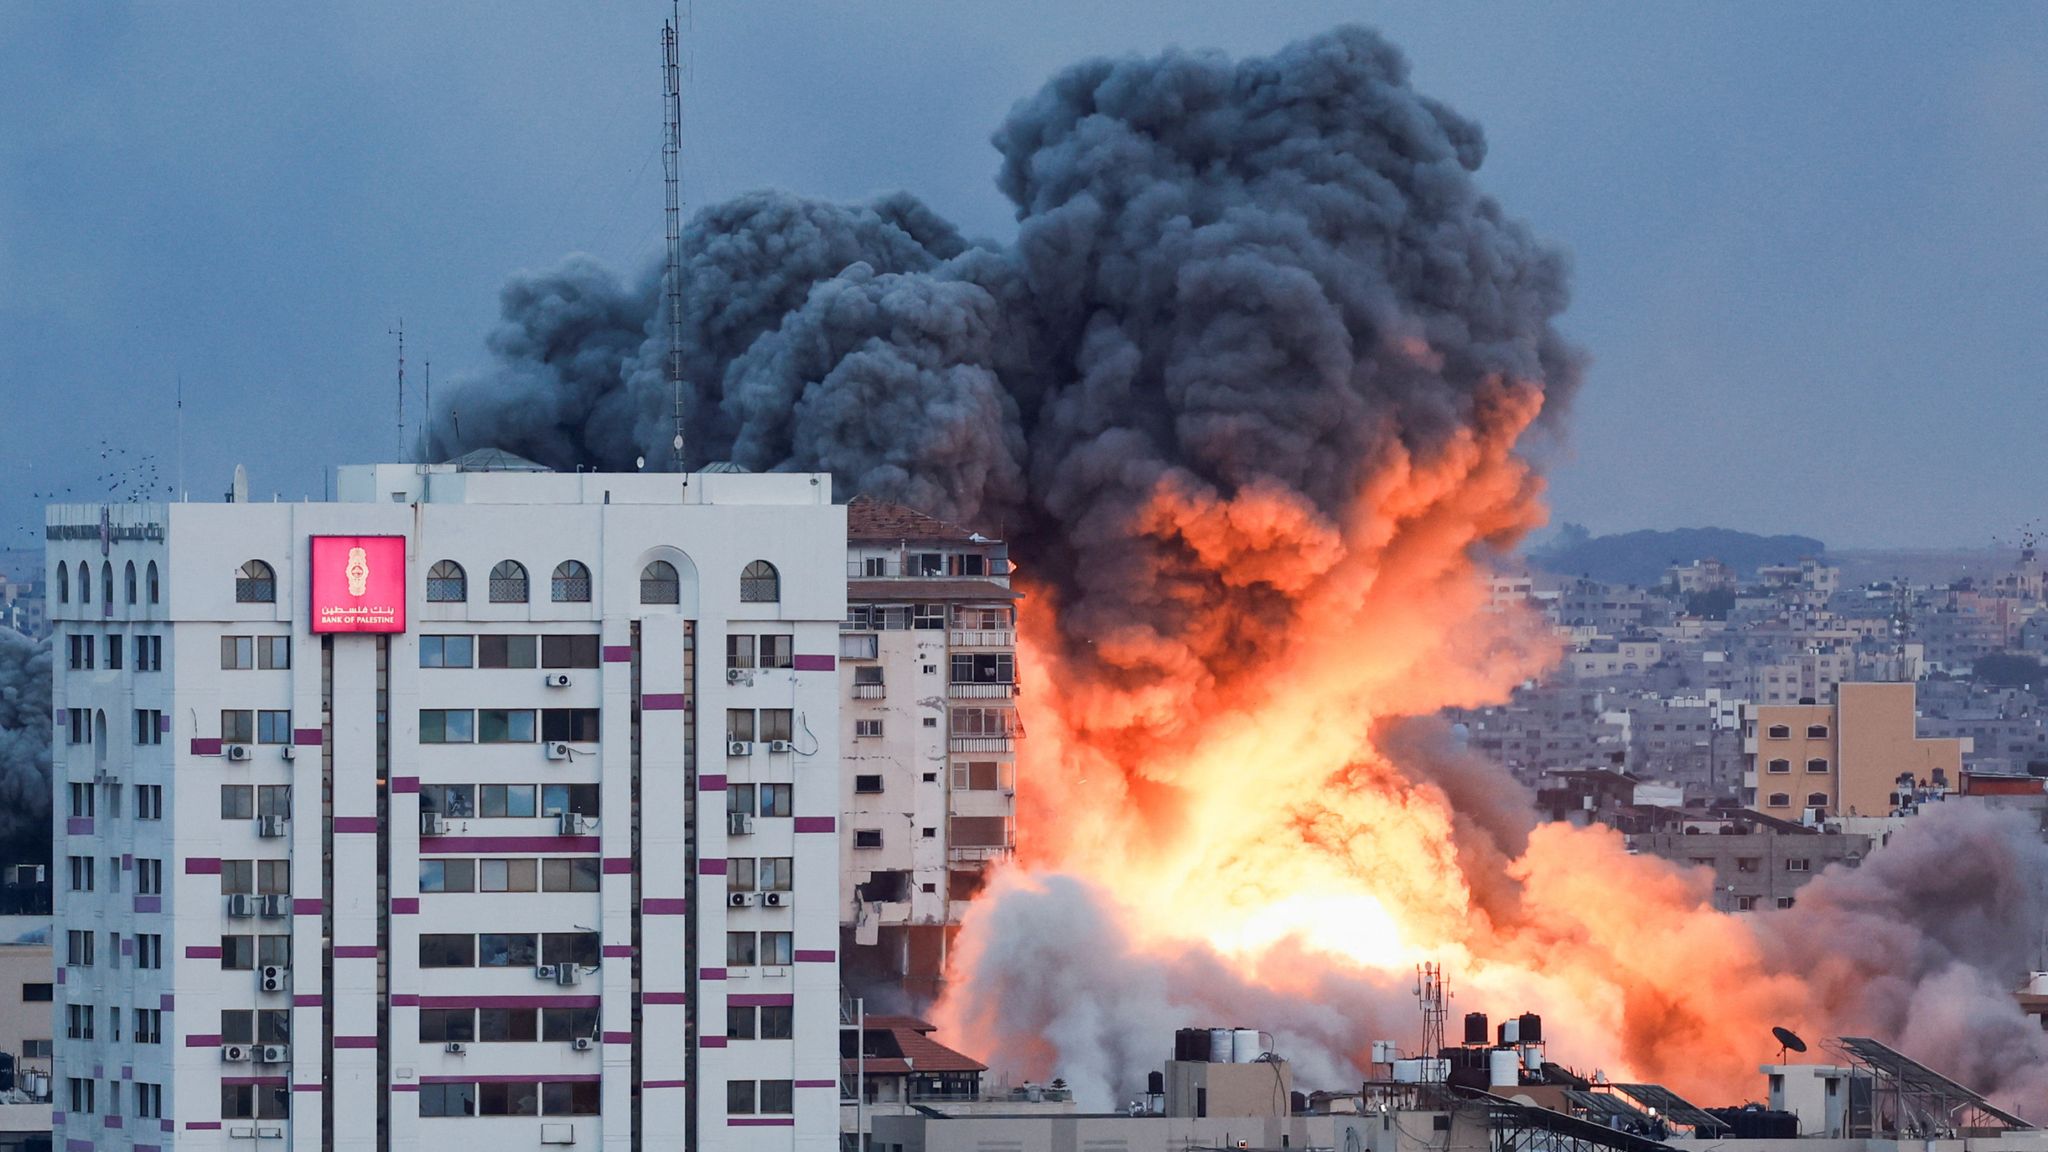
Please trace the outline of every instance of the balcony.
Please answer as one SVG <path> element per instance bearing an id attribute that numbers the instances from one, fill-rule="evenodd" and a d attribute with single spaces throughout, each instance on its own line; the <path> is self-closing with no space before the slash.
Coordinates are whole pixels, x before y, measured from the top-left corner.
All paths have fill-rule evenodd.
<path id="1" fill-rule="evenodd" d="M 971 735 L 965 736 L 955 735 L 950 740 L 950 751 L 957 753 L 992 753 L 1013 752 L 1015 748 L 1015 738 L 1010 735 Z"/>
<path id="2" fill-rule="evenodd" d="M 853 698 L 860 700 L 879 700 L 885 698 L 885 684 L 856 684 L 853 688 Z"/>
<path id="3" fill-rule="evenodd" d="M 1017 686 L 1011 683 L 953 683 L 948 686 L 948 697 L 956 699 L 1008 699 L 1017 696 Z"/>
<path id="4" fill-rule="evenodd" d="M 950 644 L 954 647 L 980 647 L 1011 648 L 1015 646 L 1015 633 L 1013 629 L 951 629 L 950 634 Z"/>
<path id="5" fill-rule="evenodd" d="M 954 863 L 983 863 L 1007 860 L 1015 854 L 1015 843 L 1001 845 L 969 846 L 953 846 L 948 849 L 948 860 Z"/>

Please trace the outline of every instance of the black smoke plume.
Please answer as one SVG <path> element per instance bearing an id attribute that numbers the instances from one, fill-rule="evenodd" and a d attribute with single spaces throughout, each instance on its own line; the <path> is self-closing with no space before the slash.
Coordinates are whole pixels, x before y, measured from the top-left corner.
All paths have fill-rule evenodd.
<path id="1" fill-rule="evenodd" d="M 49 641 L 35 641 L 0 627 L 0 863 L 46 863 L 50 858 L 52 783 L 51 736 L 52 732 L 51 655 Z"/>

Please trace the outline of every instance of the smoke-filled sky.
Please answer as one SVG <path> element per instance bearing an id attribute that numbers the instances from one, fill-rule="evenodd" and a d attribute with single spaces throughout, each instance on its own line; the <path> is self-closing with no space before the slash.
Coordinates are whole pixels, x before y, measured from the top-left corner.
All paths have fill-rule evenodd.
<path id="1" fill-rule="evenodd" d="M 1594 356 L 1572 417 L 1569 456 L 1551 467 L 1554 514 L 1602 530 L 1709 523 L 1820 535 L 1832 544 L 1980 544 L 2034 516 L 2028 486 L 2011 482 L 2048 414 L 2048 344 L 2033 307 L 2048 279 L 2048 226 L 2037 207 L 2048 161 L 2048 11 L 2036 6 L 1610 6 L 1038 4 L 699 5 L 692 20 L 685 196 L 697 205 L 766 185 L 842 201 L 908 187 L 969 236 L 1009 241 L 1016 229 L 988 137 L 1013 105 L 1074 59 L 1177 45 L 1259 54 L 1341 21 L 1369 21 L 1408 52 L 1418 84 L 1485 126 L 1489 155 L 1479 183 L 1573 256 L 1573 301 L 1562 327 Z M 657 3 L 592 8 L 510 2 L 483 6 L 368 4 L 302 9 L 8 5 L 0 16 L 0 422 L 15 438 L 0 458 L 0 524 L 8 544 L 30 543 L 41 491 L 104 496 L 102 444 L 158 453 L 166 480 L 175 472 L 171 395 L 184 374 L 187 488 L 210 496 L 243 459 L 259 492 L 320 493 L 323 463 L 389 456 L 395 447 L 390 326 L 405 316 L 414 385 L 425 353 L 441 383 L 483 368 L 505 275 L 586 250 L 610 266 L 632 268 L 660 243 Z"/>

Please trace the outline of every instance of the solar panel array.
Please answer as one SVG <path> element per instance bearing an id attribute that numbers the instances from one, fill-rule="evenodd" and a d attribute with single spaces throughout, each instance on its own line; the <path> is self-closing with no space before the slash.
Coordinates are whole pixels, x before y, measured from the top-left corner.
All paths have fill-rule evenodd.
<path id="1" fill-rule="evenodd" d="M 1566 1099 L 1586 1112 L 1589 1119 L 1604 1124 L 1620 1121 L 1628 1125 L 1646 1128 L 1654 1123 L 1653 1119 L 1621 1098 L 1609 1093 L 1597 1093 L 1575 1089 L 1564 1089 L 1563 1094 Z"/>
<path id="2" fill-rule="evenodd" d="M 1644 1107 L 1653 1109 L 1669 1122 L 1693 1128 L 1701 1136 L 1711 1136 L 1730 1130 L 1727 1124 L 1659 1084 L 1617 1083 L 1611 1086 Z"/>
<path id="3" fill-rule="evenodd" d="M 1993 1105 L 1981 1095 L 1882 1043 L 1870 1038 L 1843 1036 L 1837 1042 L 1854 1057 L 1868 1065 L 1875 1071 L 1893 1080 L 1902 1091 L 1944 1098 L 1968 1104 L 2014 1128 L 2034 1127 L 2022 1118 Z"/>

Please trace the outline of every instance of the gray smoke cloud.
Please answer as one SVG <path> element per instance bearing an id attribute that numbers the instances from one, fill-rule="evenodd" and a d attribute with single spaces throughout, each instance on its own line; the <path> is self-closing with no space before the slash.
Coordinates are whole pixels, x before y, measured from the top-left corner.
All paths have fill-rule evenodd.
<path id="1" fill-rule="evenodd" d="M 8 629 L 0 629 L 0 845 L 6 846 L 9 860 L 36 862 L 48 860 L 52 793 L 52 758 L 51 649 L 48 641 L 32 641 Z"/>

